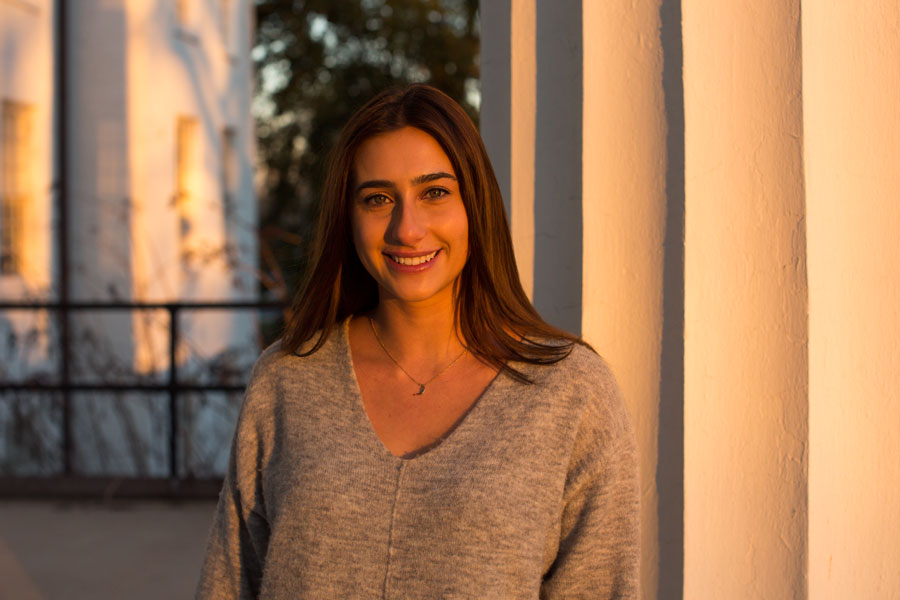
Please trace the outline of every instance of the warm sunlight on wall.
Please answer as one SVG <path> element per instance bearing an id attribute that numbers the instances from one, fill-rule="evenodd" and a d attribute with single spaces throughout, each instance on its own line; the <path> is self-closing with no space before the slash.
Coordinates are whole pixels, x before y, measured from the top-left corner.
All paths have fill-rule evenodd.
<path id="1" fill-rule="evenodd" d="M 51 0 L 24 3 L 0 2 L 0 178 L 0 300 L 51 300 L 53 263 L 52 231 L 53 175 L 54 157 L 52 141 L 52 62 L 53 56 L 52 33 L 53 14 Z M 48 312 L 10 311 L 0 314 L 0 327 L 5 344 L 0 354 L 0 377 L 23 377 L 47 367 L 51 358 Z M 19 341 L 16 347 L 10 348 L 9 341 Z"/>
<path id="2" fill-rule="evenodd" d="M 250 112 L 252 77 L 249 55 L 252 26 L 248 0 L 204 3 L 155 0 L 80 0 L 66 15 L 66 74 L 67 180 L 53 182 L 58 146 L 54 92 L 56 27 L 53 0 L 0 1 L 0 114 L 2 125 L 0 195 L 0 298 L 17 299 L 48 297 L 51 283 L 58 280 L 54 186 L 66 185 L 68 212 L 70 297 L 75 300 L 251 300 L 256 298 L 255 196 L 252 181 L 253 130 Z M 92 339 L 110 363 L 133 362 L 142 374 L 167 371 L 168 325 L 164 312 L 117 313 L 94 311 L 72 313 L 73 340 Z M 252 314 L 185 314 L 182 328 L 194 356 L 213 356 L 236 344 L 254 354 Z M 21 330 L 25 323 L 18 317 L 13 320 Z"/>
<path id="3" fill-rule="evenodd" d="M 802 149 L 801 74 L 798 2 L 735 2 L 723 4 L 713 0 L 684 1 L 685 200 L 685 567 L 685 598 L 802 598 L 806 555 L 807 305 Z"/>
<path id="4" fill-rule="evenodd" d="M 660 40 L 651 34 L 659 29 L 659 11 L 649 3 L 628 6 L 622 3 L 584 2 L 583 7 L 584 56 L 583 177 L 582 209 L 584 222 L 583 255 L 582 335 L 611 363 L 633 415 L 639 445 L 642 488 L 642 588 L 652 597 L 658 580 L 657 455 L 658 409 L 662 312 L 663 239 L 665 231 L 665 127 L 660 79 L 662 68 Z M 615 92 L 625 87 L 629 94 Z"/>
<path id="5" fill-rule="evenodd" d="M 173 3 L 150 0 L 133 0 L 114 6 L 101 2 L 85 2 L 73 20 L 77 34 L 92 39 L 90 28 L 103 23 L 104 37 L 79 46 L 83 61 L 105 66 L 88 70 L 76 80 L 77 100 L 88 121 L 79 126 L 82 139 L 90 139 L 105 119 L 116 125 L 116 136 L 109 143 L 99 140 L 96 158 L 112 154 L 123 163 L 114 169 L 110 160 L 97 165 L 98 176 L 115 171 L 115 194 L 97 193 L 98 200 L 110 208 L 94 216 L 108 233 L 106 245 L 123 248 L 113 256 L 124 261 L 118 281 L 132 297 L 145 301 L 255 299 L 255 203 L 251 180 L 252 124 L 250 118 L 249 14 L 243 2 Z M 179 356 L 216 354 L 238 340 L 253 339 L 249 314 L 231 315 L 193 312 L 183 314 L 180 325 L 190 347 L 179 348 Z M 168 368 L 168 318 L 163 311 L 134 313 L 134 363 L 140 373 L 154 373 Z M 88 265 L 85 293 L 94 294 L 114 269 L 93 273 Z M 83 193 L 92 195 L 93 182 L 82 183 Z M 128 203 L 115 213 L 115 203 L 124 197 Z M 101 97 L 92 98 L 92 90 L 106 90 Z M 233 146 L 227 155 L 225 141 Z"/>
<path id="6" fill-rule="evenodd" d="M 642 594 L 644 598 L 886 598 L 900 595 L 900 437 L 895 433 L 900 420 L 900 140 L 900 70 L 900 16 L 893 1 L 805 4 L 767 0 L 604 3 L 562 0 L 549 12 L 529 0 L 483 4 L 483 134 L 492 153 L 510 155 L 511 204 L 514 229 L 529 219 L 539 234 L 523 241 L 554 259 L 581 254 L 580 294 L 562 288 L 533 262 L 521 261 L 545 307 L 579 307 L 581 334 L 612 364 L 634 418 L 642 478 Z M 547 71 L 577 78 L 552 81 L 583 91 L 580 128 L 559 144 L 559 132 L 540 129 L 558 113 L 577 110 L 578 104 L 540 88 Z M 581 206 L 571 207 L 562 188 L 541 188 L 536 182 L 549 171 L 580 162 Z M 576 213 L 582 234 L 547 230 L 537 213 L 541 205 Z M 580 20 L 583 34 L 561 53 L 551 40 L 570 34 L 569 23 Z M 516 16 L 536 7 L 536 23 L 516 31 Z M 495 88 L 507 76 L 511 101 Z M 565 156 L 541 154 L 547 143 Z M 506 115 L 509 127 L 494 126 Z"/>
<path id="7" fill-rule="evenodd" d="M 900 596 L 900 393 L 900 151 L 900 69 L 900 13 L 894 0 L 867 1 L 865 11 L 853 3 L 812 3 L 803 7 L 804 105 L 810 297 L 809 582 L 810 598 L 895 598 Z"/>
<path id="8" fill-rule="evenodd" d="M 52 2 L 45 0 L 24 5 L 0 3 L 0 37 L 4 49 L 0 61 L 0 132 L 2 138 L 0 183 L 1 205 L 0 226 L 4 265 L 0 265 L 0 298 L 47 297 L 51 280 L 50 216 L 51 212 L 53 155 L 52 150 Z"/>

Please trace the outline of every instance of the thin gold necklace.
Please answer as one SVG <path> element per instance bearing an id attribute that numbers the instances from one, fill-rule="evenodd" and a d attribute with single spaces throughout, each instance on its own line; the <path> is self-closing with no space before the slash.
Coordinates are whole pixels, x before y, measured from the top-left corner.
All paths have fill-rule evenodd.
<path id="1" fill-rule="evenodd" d="M 424 382 L 419 382 L 409 374 L 391 354 L 384 344 L 379 336 L 375 327 L 373 319 L 370 316 L 368 319 L 374 335 L 379 344 L 392 362 L 412 381 L 419 386 L 419 390 L 412 395 L 423 395 L 428 384 L 429 384 L 446 371 L 464 356 L 468 349 L 463 349 L 462 353 L 428 380 Z"/>

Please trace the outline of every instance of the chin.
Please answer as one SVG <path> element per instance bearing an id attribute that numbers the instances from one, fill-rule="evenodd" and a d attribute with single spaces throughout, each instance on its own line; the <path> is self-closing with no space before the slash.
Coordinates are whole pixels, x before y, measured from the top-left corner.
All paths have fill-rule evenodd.
<path id="1" fill-rule="evenodd" d="M 381 298 L 388 298 L 409 303 L 418 303 L 438 299 L 445 294 L 449 297 L 448 291 L 452 286 L 439 287 L 433 286 L 423 286 L 414 288 L 410 287 L 392 286 L 383 286 L 381 289 Z"/>

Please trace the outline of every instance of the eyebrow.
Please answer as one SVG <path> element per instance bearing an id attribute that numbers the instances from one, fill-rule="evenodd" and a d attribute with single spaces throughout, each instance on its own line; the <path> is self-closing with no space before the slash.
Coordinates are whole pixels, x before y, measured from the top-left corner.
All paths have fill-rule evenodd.
<path id="1" fill-rule="evenodd" d="M 419 185 L 441 179 L 449 179 L 457 182 L 456 176 L 446 172 L 441 171 L 422 175 L 414 177 L 410 182 L 414 185 Z M 370 180 L 360 183 L 356 188 L 356 193 L 367 188 L 394 188 L 395 184 L 389 180 Z"/>

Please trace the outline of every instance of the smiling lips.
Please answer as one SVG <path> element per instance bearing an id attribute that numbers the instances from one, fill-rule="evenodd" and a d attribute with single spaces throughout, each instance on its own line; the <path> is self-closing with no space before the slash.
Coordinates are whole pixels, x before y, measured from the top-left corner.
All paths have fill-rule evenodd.
<path id="1" fill-rule="evenodd" d="M 399 265 L 410 266 L 415 266 L 422 265 L 429 262 L 434 259 L 438 252 L 438 249 L 430 253 L 418 256 L 401 256 L 385 253 L 386 256 Z"/>

